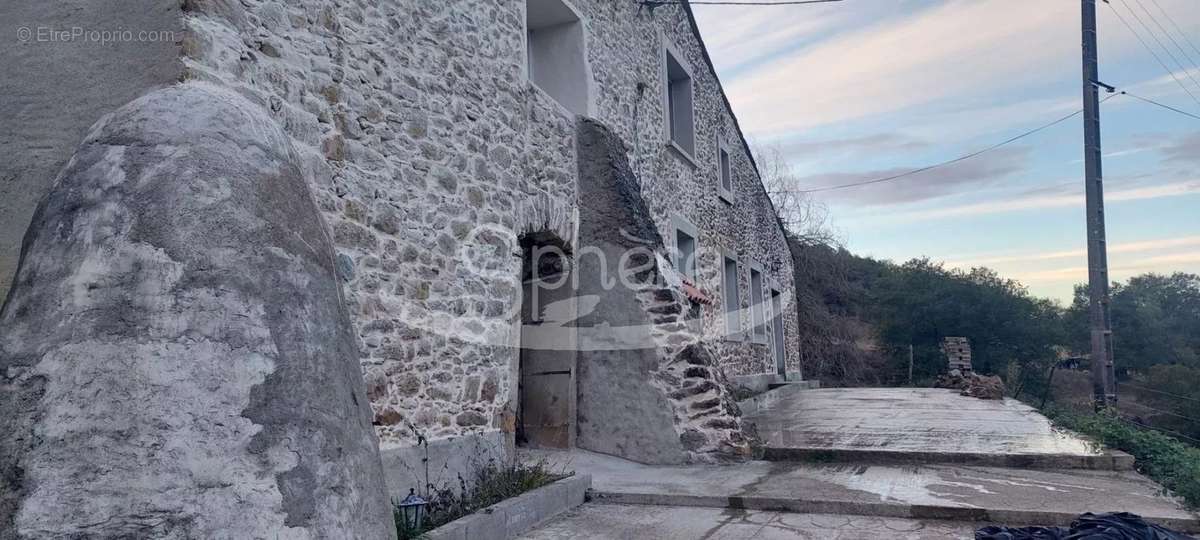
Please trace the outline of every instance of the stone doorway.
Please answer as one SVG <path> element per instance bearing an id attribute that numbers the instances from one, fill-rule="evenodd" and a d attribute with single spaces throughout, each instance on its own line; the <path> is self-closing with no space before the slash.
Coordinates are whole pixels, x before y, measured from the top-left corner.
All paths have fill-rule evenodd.
<path id="1" fill-rule="evenodd" d="M 574 320 L 578 314 L 569 246 L 554 233 L 542 232 L 521 236 L 522 258 L 522 294 L 520 348 L 518 358 L 518 394 L 516 443 L 521 446 L 540 448 L 570 448 L 575 446 L 577 331 Z"/>

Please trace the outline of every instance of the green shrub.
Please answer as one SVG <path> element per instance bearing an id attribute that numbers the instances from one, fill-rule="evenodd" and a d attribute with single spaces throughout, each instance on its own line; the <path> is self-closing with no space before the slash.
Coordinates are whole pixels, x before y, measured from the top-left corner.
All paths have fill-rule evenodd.
<path id="1" fill-rule="evenodd" d="M 1200 449 L 1158 432 L 1140 429 L 1112 413 L 1090 414 L 1081 414 L 1052 409 L 1046 413 L 1056 424 L 1091 437 L 1104 445 L 1129 453 L 1136 458 L 1136 469 L 1169 489 L 1193 508 L 1200 508 Z"/>

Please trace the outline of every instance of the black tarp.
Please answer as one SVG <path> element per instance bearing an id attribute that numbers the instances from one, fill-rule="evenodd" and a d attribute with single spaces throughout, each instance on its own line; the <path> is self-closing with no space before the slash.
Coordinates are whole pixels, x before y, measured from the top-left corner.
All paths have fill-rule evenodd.
<path id="1" fill-rule="evenodd" d="M 1194 537 L 1182 534 L 1148 522 L 1136 515 L 1122 512 L 1099 514 L 1084 513 L 1068 527 L 1003 527 L 991 526 L 982 528 L 976 531 L 975 540 L 1196 540 Z"/>

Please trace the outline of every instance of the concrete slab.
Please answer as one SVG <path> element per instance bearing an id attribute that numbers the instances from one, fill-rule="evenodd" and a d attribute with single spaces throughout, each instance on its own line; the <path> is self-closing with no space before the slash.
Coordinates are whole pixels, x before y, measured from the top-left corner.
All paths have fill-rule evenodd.
<path id="1" fill-rule="evenodd" d="M 788 391 L 743 418 L 755 424 L 767 447 L 767 460 L 803 460 L 942 463 L 1040 468 L 1132 469 L 1133 457 L 1119 452 L 1110 452 L 1072 433 L 1054 428 L 1047 419 L 1030 407 L 1012 399 L 988 400 L 959 396 L 954 390 L 893 388 L 840 388 Z"/>
<path id="2" fill-rule="evenodd" d="M 931 540 L 971 538 L 978 523 L 822 514 L 807 514 L 737 509 L 587 504 L 533 530 L 522 537 L 530 540 L 553 539 L 664 539 L 752 539 L 756 540 L 797 539 L 876 540 L 882 538 L 901 540 Z"/>
<path id="3" fill-rule="evenodd" d="M 1131 471 L 1029 470 L 945 465 L 905 466 L 851 464 L 819 464 L 755 461 L 730 465 L 649 466 L 599 454 L 577 451 L 554 454 L 547 458 L 593 478 L 593 501 L 610 503 L 774 510 L 903 518 L 990 521 L 1012 525 L 1067 525 L 1082 512 L 1128 511 L 1177 530 L 1200 531 L 1200 520 L 1165 494 L 1160 486 Z"/>

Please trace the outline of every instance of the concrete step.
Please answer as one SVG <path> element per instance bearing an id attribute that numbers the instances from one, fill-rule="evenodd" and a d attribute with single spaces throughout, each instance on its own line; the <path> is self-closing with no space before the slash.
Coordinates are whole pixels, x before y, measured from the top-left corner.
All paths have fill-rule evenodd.
<path id="1" fill-rule="evenodd" d="M 737 402 L 744 415 L 750 415 L 764 409 L 771 407 L 787 396 L 794 392 L 819 388 L 819 381 L 808 381 L 798 380 L 794 381 L 780 381 L 767 383 L 768 390 Z"/>
<path id="2" fill-rule="evenodd" d="M 775 446 L 767 445 L 762 459 L 769 461 L 831 463 L 855 463 L 900 465 L 947 464 L 1028 469 L 1075 469 L 1121 471 L 1134 470 L 1135 457 L 1123 452 L 1108 449 L 1096 455 L 1016 453 L 968 452 L 950 452 L 840 448 L 789 446 Z"/>
<path id="3" fill-rule="evenodd" d="M 604 504 L 593 501 L 528 533 L 521 538 L 529 540 L 589 539 L 594 540 L 661 539 L 715 539 L 772 540 L 820 539 L 862 540 L 867 539 L 914 540 L 973 538 L 977 528 L 984 525 L 980 523 L 829 514 L 818 514 L 710 508 Z"/>
<path id="4" fill-rule="evenodd" d="M 1055 526 L 1068 527 L 1083 512 L 1029 509 L 987 508 L 961 506 L 917 505 L 891 501 L 879 502 L 860 502 L 840 500 L 824 500 L 802 497 L 780 497 L 748 496 L 726 497 L 709 495 L 617 492 L 591 490 L 591 500 L 608 504 L 649 505 L 679 507 L 701 507 L 814 514 L 828 514 L 968 522 L 980 522 L 1013 526 Z M 1174 516 L 1141 516 L 1149 521 L 1183 533 L 1200 533 L 1200 519 Z"/>
<path id="5" fill-rule="evenodd" d="M 816 389 L 820 388 L 820 382 L 816 380 L 789 380 L 785 381 L 780 381 L 769 383 L 768 388 L 772 390 L 775 389 L 789 387 L 801 389 Z"/>
<path id="6" fill-rule="evenodd" d="M 1200 532 L 1200 518 L 1163 493 L 1159 485 L 1130 471 L 1030 470 L 987 467 L 935 465 L 909 466 L 788 463 L 757 461 L 728 465 L 653 466 L 578 450 L 563 455 L 577 471 L 592 475 L 594 501 L 627 504 L 703 507 L 926 519 L 942 519 L 987 522 L 1009 525 L 1067 525 L 1081 513 L 1128 511 L 1170 528 L 1186 532 Z"/>

